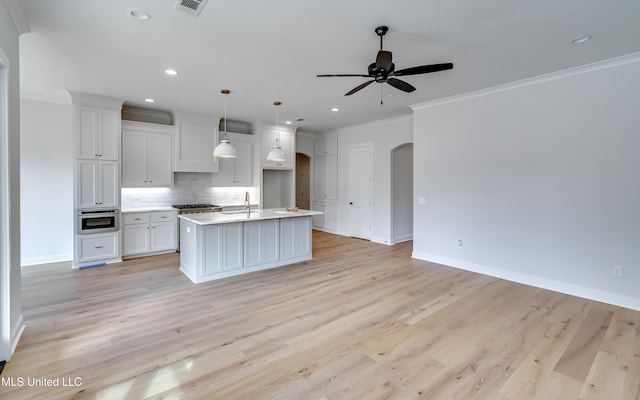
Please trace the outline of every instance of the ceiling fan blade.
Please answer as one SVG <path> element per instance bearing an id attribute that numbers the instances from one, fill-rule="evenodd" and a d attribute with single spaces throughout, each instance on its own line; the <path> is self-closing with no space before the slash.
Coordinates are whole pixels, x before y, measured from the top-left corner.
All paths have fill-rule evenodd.
<path id="1" fill-rule="evenodd" d="M 323 74 L 319 75 L 316 75 L 316 77 L 370 77 L 369 75 L 355 74 Z"/>
<path id="2" fill-rule="evenodd" d="M 345 96 L 348 96 L 353 94 L 364 88 L 374 82 L 376 80 L 370 80 L 356 87 L 345 94 Z"/>
<path id="3" fill-rule="evenodd" d="M 404 81 L 394 78 L 388 78 L 387 83 L 396 88 L 405 92 L 412 92 L 416 90 L 416 88 L 408 83 Z"/>
<path id="4" fill-rule="evenodd" d="M 446 70 L 453 69 L 453 63 L 443 63 L 441 64 L 435 64 L 419 66 L 403 69 L 394 72 L 394 76 L 404 76 L 420 74 L 436 72 Z"/>
<path id="5" fill-rule="evenodd" d="M 377 70 L 381 70 L 381 69 L 388 72 L 390 69 L 392 65 L 392 54 L 390 51 L 386 51 L 380 50 L 377 54 L 376 61 L 375 65 Z"/>

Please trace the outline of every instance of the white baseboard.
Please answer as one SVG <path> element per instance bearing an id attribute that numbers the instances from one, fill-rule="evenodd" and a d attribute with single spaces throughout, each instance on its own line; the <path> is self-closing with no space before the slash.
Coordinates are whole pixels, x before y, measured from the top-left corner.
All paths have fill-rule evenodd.
<path id="1" fill-rule="evenodd" d="M 11 340 L 10 338 L 11 350 L 10 355 L 13 355 L 20 339 L 26 327 L 25 323 L 24 325 L 23 315 L 21 314 L 14 328 L 11 333 Z M 9 361 L 11 360 L 6 360 Z"/>
<path id="2" fill-rule="evenodd" d="M 613 293 L 600 290 L 535 276 L 487 266 L 457 260 L 414 251 L 411 257 L 421 260 L 456 268 L 478 273 L 523 284 L 592 300 L 640 311 L 640 298 L 624 296 Z"/>
<path id="3" fill-rule="evenodd" d="M 62 254 L 42 256 L 30 257 L 25 257 L 21 259 L 21 266 L 25 266 L 50 263 L 59 262 L 69 261 L 73 260 L 73 253 L 68 253 L 66 254 Z"/>

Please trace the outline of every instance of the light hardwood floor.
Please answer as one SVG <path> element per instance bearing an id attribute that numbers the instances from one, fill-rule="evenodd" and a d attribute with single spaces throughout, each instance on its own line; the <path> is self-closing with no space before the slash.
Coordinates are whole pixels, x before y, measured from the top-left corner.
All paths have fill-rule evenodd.
<path id="1" fill-rule="evenodd" d="M 178 271 L 178 254 L 142 258 L 94 269 L 75 271 L 65 264 L 23 268 L 23 305 L 27 328 L 11 362 L 5 366 L 0 394 L 1 399 L 296 399 L 489 399 L 493 400 L 554 399 L 638 400 L 640 396 L 640 312 L 599 303 L 411 259 L 411 241 L 391 247 L 314 231 L 314 261 L 196 285 Z M 28 378 L 59 379 L 57 387 L 29 387 Z M 23 387 L 9 386 L 7 378 L 24 378 Z"/>

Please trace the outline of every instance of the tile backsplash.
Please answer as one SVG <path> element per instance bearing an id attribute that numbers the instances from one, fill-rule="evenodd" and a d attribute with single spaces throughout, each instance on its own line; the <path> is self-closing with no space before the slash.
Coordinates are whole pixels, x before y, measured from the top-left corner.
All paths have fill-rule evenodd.
<path id="1" fill-rule="evenodd" d="M 212 173 L 186 173 L 182 172 L 174 174 L 174 188 L 122 188 L 121 196 L 122 209 L 157 207 L 165 207 L 177 204 L 209 203 L 223 206 L 242 205 L 245 197 L 245 192 L 249 191 L 252 204 L 260 204 L 260 192 L 258 187 L 212 187 Z"/>

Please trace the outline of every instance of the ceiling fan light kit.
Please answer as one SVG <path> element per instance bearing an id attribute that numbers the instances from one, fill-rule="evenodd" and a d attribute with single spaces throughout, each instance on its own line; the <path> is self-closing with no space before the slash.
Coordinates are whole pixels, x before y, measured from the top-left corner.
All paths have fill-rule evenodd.
<path id="1" fill-rule="evenodd" d="M 213 157 L 218 158 L 237 158 L 238 156 L 237 150 L 235 148 L 230 142 L 227 132 L 227 114 L 226 99 L 225 97 L 224 114 L 224 133 L 222 138 L 219 143 L 215 148 L 213 153 Z M 220 92 L 225 95 L 231 94 L 229 90 L 224 89 Z"/>
<path id="2" fill-rule="evenodd" d="M 317 75 L 317 77 L 363 77 L 371 79 L 357 86 L 344 95 L 349 96 L 363 89 L 374 82 L 381 83 L 387 83 L 393 87 L 402 91 L 410 93 L 416 90 L 414 86 L 402 80 L 395 78 L 398 76 L 405 76 L 422 74 L 448 70 L 453 68 L 453 63 L 445 63 L 425 65 L 407 68 L 396 71 L 392 56 L 392 52 L 383 50 L 383 38 L 390 29 L 386 26 L 380 26 L 375 29 L 375 33 L 380 37 L 380 49 L 377 54 L 376 61 L 368 66 L 368 74 L 325 74 Z"/>

